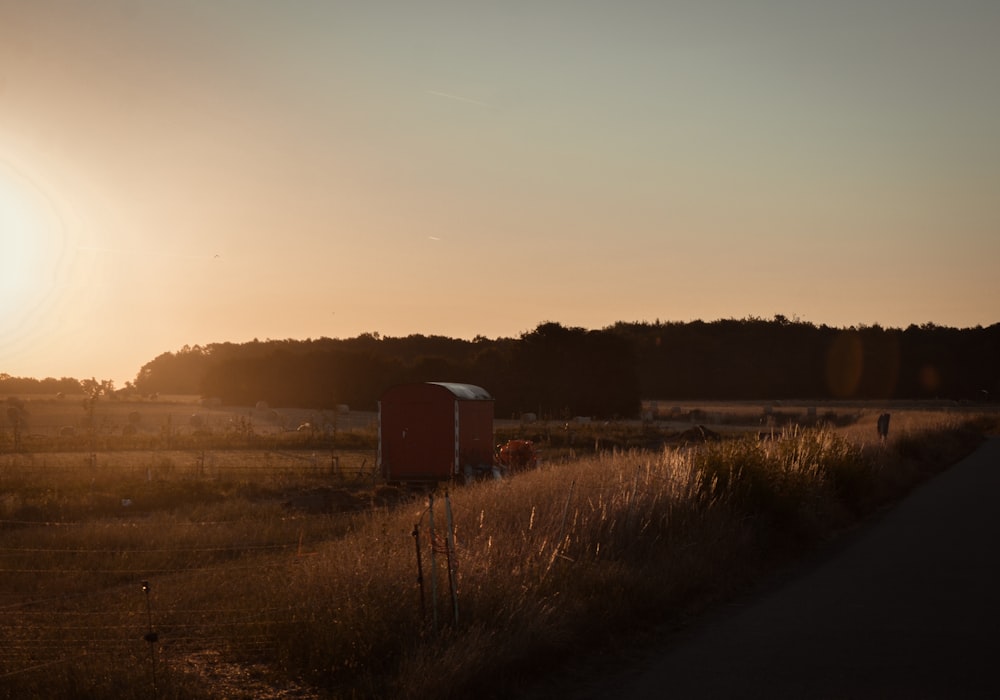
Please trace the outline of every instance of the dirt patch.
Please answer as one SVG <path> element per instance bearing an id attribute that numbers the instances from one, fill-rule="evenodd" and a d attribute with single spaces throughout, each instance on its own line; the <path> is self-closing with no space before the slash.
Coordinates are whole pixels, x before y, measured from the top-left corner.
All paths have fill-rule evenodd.
<path id="1" fill-rule="evenodd" d="M 290 494 L 283 505 L 288 509 L 307 512 L 312 514 L 352 512 L 363 510 L 370 505 L 370 500 L 361 495 L 342 488 L 316 488 Z"/>
<path id="2" fill-rule="evenodd" d="M 362 511 L 372 507 L 392 507 L 404 500 L 412 498 L 412 494 L 401 488 L 387 485 L 381 485 L 372 490 L 351 490 L 344 488 L 336 488 L 322 487 L 286 494 L 286 499 L 283 504 L 285 508 L 314 514 L 329 513 L 341 513 Z"/>
<path id="3" fill-rule="evenodd" d="M 302 684 L 284 677 L 277 677 L 266 665 L 241 663 L 228 660 L 218 651 L 211 650 L 188 654 L 175 663 L 174 670 L 199 679 L 210 691 L 212 697 L 230 700 L 315 700 L 324 697 L 321 693 Z"/>

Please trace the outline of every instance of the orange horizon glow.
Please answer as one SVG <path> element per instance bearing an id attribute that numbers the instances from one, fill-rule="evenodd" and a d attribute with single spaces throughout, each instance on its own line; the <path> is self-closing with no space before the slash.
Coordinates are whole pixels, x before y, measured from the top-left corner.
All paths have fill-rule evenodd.
<path id="1" fill-rule="evenodd" d="M 795 317 L 817 325 L 904 327 L 928 323 L 963 328 L 1000 322 L 1000 197 L 999 6 L 918 7 L 900 0 L 805 7 L 769 0 L 713 6 L 676 2 L 581 6 L 568 13 L 557 4 L 504 7 L 395 3 L 389 9 L 303 1 L 294 10 L 268 2 L 143 4 L 114 0 L 91 7 L 60 0 L 0 9 L 0 371 L 14 376 L 111 378 L 120 386 L 157 355 L 189 345 L 264 339 L 349 338 L 360 334 L 516 337 L 545 321 L 596 329 L 623 322 Z"/>

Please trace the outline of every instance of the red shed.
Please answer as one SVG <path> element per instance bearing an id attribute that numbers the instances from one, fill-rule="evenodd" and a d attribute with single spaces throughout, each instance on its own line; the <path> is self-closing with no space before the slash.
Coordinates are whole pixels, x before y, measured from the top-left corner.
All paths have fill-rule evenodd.
<path id="1" fill-rule="evenodd" d="M 457 383 L 429 382 L 397 385 L 386 390 L 379 401 L 379 437 L 378 460 L 383 476 L 390 481 L 440 481 L 490 470 L 493 465 L 493 397 L 480 386 Z"/>

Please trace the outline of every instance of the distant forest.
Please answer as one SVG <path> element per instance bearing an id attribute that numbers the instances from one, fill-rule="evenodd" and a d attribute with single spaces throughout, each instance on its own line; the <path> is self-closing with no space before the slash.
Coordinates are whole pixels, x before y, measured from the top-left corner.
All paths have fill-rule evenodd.
<path id="1" fill-rule="evenodd" d="M 439 336 L 384 337 L 372 332 L 348 339 L 271 340 L 184 347 L 178 352 L 165 352 L 143 366 L 134 381 L 122 391 L 144 394 L 195 394 L 218 399 L 224 404 L 247 405 L 263 400 L 274 406 L 330 408 L 342 403 L 361 410 L 373 410 L 382 391 L 396 383 L 420 381 L 448 381 L 480 384 L 495 397 L 498 417 L 526 412 L 556 418 L 584 415 L 604 417 L 638 416 L 641 399 L 693 400 L 726 399 L 950 399 L 966 401 L 995 401 L 1000 394 L 1000 325 L 959 329 L 928 324 L 898 329 L 869 326 L 842 328 L 819 326 L 778 315 L 770 320 L 754 318 L 708 322 L 620 323 L 598 331 L 546 322 L 516 338 L 462 340 Z M 75 380 L 24 380 L 0 375 L 0 393 L 29 392 L 47 382 L 53 386 Z"/>

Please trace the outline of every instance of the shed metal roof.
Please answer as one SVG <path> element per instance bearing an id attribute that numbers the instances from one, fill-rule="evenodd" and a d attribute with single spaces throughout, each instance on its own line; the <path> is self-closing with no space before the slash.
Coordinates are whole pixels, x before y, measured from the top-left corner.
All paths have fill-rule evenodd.
<path id="1" fill-rule="evenodd" d="M 427 382 L 430 384 L 441 386 L 449 391 L 458 398 L 469 400 L 491 400 L 494 398 L 484 389 L 476 385 L 460 383 L 438 382 Z"/>

